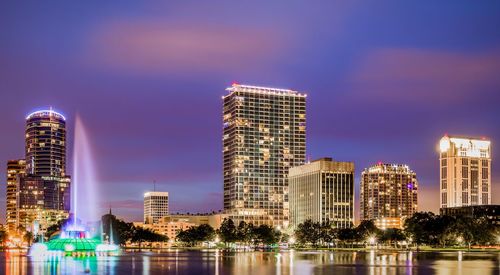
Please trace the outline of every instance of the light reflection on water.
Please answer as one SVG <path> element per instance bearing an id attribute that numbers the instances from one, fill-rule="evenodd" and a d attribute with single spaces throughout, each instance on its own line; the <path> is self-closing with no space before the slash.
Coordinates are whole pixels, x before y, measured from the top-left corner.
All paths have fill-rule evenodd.
<path id="1" fill-rule="evenodd" d="M 56 256 L 43 258 L 31 258 L 20 252 L 0 252 L 0 273 L 13 274 L 145 274 L 165 273 L 170 274 L 235 274 L 239 275 L 254 274 L 262 275 L 271 274 L 298 275 L 303 274 L 405 274 L 409 275 L 426 274 L 460 275 L 485 274 L 500 274 L 500 252 L 393 252 L 371 251 L 366 252 L 344 251 L 293 251 L 271 252 L 241 252 L 237 253 L 214 250 L 199 251 L 173 250 L 161 252 L 124 252 L 119 256 L 77 258 Z"/>

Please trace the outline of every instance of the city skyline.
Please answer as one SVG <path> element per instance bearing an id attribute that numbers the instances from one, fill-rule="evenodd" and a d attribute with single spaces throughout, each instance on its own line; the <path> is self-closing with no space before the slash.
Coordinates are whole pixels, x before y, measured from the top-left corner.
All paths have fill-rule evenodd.
<path id="1" fill-rule="evenodd" d="M 329 16 L 313 6 L 293 5 L 284 10 L 287 16 L 271 14 L 264 8 L 233 6 L 206 9 L 218 19 L 199 13 L 191 16 L 184 7 L 167 6 L 178 14 L 163 20 L 162 9 L 148 9 L 132 5 L 107 21 L 91 15 L 94 9 L 68 10 L 68 17 L 52 17 L 49 8 L 35 5 L 30 8 L 11 7 L 4 3 L 0 12 L 1 24 L 0 80 L 2 92 L 0 125 L 2 129 L 0 157 L 5 165 L 7 160 L 22 158 L 24 150 L 24 119 L 33 109 L 53 106 L 68 118 L 68 142 L 72 143 L 75 115 L 79 114 L 88 131 L 97 163 L 100 183 L 107 195 L 100 204 L 103 214 L 111 206 L 116 214 L 130 220 L 142 220 L 142 193 L 152 189 L 155 180 L 157 190 L 169 192 L 172 212 L 205 212 L 222 209 L 221 97 L 232 81 L 304 91 L 308 94 L 307 158 L 312 160 L 326 156 L 355 163 L 355 188 L 358 195 L 361 170 L 380 162 L 408 164 L 419 176 L 419 210 L 431 210 L 437 213 L 439 208 L 439 140 L 444 134 L 485 137 L 492 140 L 492 204 L 500 203 L 500 169 L 496 165 L 500 130 L 497 124 L 500 83 L 497 79 L 500 42 L 494 27 L 499 24 L 498 9 L 474 7 L 482 12 L 462 14 L 471 6 L 454 6 L 455 13 L 448 14 L 446 5 L 423 7 L 396 6 L 387 8 L 383 14 L 370 14 L 371 4 L 358 5 L 352 4 L 330 6 L 338 16 Z M 260 24 L 247 21 L 231 24 L 234 9 L 243 12 L 246 8 L 262 17 Z M 320 16 L 305 15 L 304 25 L 317 28 L 317 33 L 309 33 L 289 18 L 313 11 L 320 12 Z M 414 26 L 414 33 L 404 32 L 419 18 L 427 15 L 428 23 Z M 4 223 L 6 196 L 1 196 L 0 220 Z M 163 37 L 176 36 L 185 38 L 179 45 Z M 113 14 L 112 6 L 105 6 L 98 14 Z M 79 14 L 89 17 L 78 22 L 69 17 Z M 280 24 L 295 27 L 296 33 L 287 32 Z M 112 53 L 116 45 L 124 45 L 123 52 Z M 71 150 L 68 150 L 68 171 L 71 171 Z M 0 177 L 6 182 L 5 168 L 1 170 Z M 193 169 L 193 159 L 201 163 Z M 125 59 L 118 58 L 125 52 L 129 54 Z M 359 209 L 359 195 L 354 203 Z M 323 43 L 310 43 L 318 38 Z M 206 43 L 206 47 L 197 46 L 200 42 Z M 0 190 L 4 195 L 6 183 Z M 234 64 L 245 64 L 244 69 Z"/>

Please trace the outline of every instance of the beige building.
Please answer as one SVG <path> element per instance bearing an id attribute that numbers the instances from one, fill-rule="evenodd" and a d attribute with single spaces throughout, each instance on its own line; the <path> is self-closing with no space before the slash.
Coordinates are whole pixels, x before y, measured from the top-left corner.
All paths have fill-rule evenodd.
<path id="1" fill-rule="evenodd" d="M 440 153 L 440 208 L 457 207 L 477 205 L 486 205 L 491 204 L 491 143 L 489 140 L 464 137 L 445 136 L 440 141 L 439 145 Z"/>
<path id="2" fill-rule="evenodd" d="M 289 90 L 234 84 L 226 89 L 229 93 L 223 97 L 223 168 L 224 190 L 224 210 L 236 224 L 243 221 L 257 225 L 263 224 L 286 227 L 289 223 L 288 182 L 288 171 L 291 167 L 302 165 L 305 161 L 306 139 L 306 95 L 293 90 Z"/>
<path id="3" fill-rule="evenodd" d="M 25 174 L 26 164 L 25 159 L 19 160 L 9 160 L 7 164 L 7 173 L 6 208 L 6 228 L 8 233 L 12 234 L 17 231 L 18 225 L 19 227 L 18 218 L 17 195 L 18 191 L 18 183 L 21 177 Z"/>
<path id="4" fill-rule="evenodd" d="M 378 163 L 377 165 L 367 168 L 363 171 L 361 176 L 360 199 L 360 204 L 361 220 L 374 220 L 376 225 L 381 229 L 390 228 L 401 228 L 403 224 L 404 219 L 413 215 L 418 210 L 418 183 L 416 173 L 410 169 L 407 165 Z"/>
<path id="5" fill-rule="evenodd" d="M 198 226 L 202 224 L 207 224 L 216 229 L 220 228 L 221 223 L 227 216 L 224 214 L 217 213 L 219 214 L 178 214 L 168 215 L 161 218 L 156 222 L 151 224 L 139 223 L 134 223 L 134 225 L 139 226 L 150 229 L 160 234 L 166 235 L 170 240 L 175 240 L 177 233 L 181 230 L 186 230 L 193 226 Z"/>
<path id="6" fill-rule="evenodd" d="M 289 188 L 290 218 L 291 227 L 294 228 L 299 224 L 310 218 L 313 222 L 323 222 L 330 221 L 334 227 L 341 228 L 348 228 L 353 226 L 354 220 L 354 162 L 340 162 L 334 161 L 330 158 L 323 158 L 300 166 L 291 168 L 289 174 Z"/>

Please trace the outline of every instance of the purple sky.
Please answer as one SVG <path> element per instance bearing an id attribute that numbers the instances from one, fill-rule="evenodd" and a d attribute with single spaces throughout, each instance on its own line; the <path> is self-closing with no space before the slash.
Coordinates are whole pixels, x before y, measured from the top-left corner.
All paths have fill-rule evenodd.
<path id="1" fill-rule="evenodd" d="M 500 165 L 496 165 L 498 156 L 500 104 L 500 2 L 496 1 L 402 2 L 383 3 L 379 1 L 324 1 L 242 2 L 238 1 L 182 1 L 177 4 L 119 1 L 49 2 L 3 1 L 0 5 L 0 160 L 4 162 L 24 156 L 24 118 L 26 114 L 41 107 L 52 106 L 67 116 L 71 133 L 76 113 L 80 115 L 90 137 L 103 197 L 103 211 L 111 205 L 118 216 L 130 220 L 142 220 L 142 193 L 151 189 L 153 180 L 157 180 L 157 189 L 171 192 L 171 211 L 190 212 L 216 210 L 222 208 L 221 97 L 232 82 L 294 89 L 308 93 L 307 112 L 307 154 L 313 159 L 329 155 L 335 159 L 355 162 L 357 189 L 361 170 L 379 161 L 406 163 L 417 172 L 420 183 L 420 209 L 438 211 L 438 166 L 436 145 L 443 133 L 489 137 L 493 143 L 493 203 L 500 203 Z M 1 195 L 0 218 L 4 219 L 5 197 Z M 5 180 L 5 168 L 0 170 L 0 177 Z M 0 190 L 5 193 L 5 183 Z"/>

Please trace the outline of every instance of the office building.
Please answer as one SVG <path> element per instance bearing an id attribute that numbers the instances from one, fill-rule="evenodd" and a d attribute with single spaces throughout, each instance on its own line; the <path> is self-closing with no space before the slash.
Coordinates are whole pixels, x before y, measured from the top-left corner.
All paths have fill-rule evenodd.
<path id="1" fill-rule="evenodd" d="M 361 220 L 374 220 L 376 225 L 381 229 L 390 228 L 401 228 L 405 218 L 412 216 L 418 209 L 417 201 L 418 183 L 416 175 L 407 165 L 378 163 L 377 165 L 367 168 L 363 171 L 361 176 L 360 203 Z"/>
<path id="2" fill-rule="evenodd" d="M 224 211 L 237 223 L 243 221 L 257 225 L 264 224 L 275 226 L 287 227 L 289 223 L 288 184 L 288 171 L 292 167 L 304 164 L 306 148 L 306 95 L 292 90 L 288 90 L 234 84 L 226 89 L 229 93 L 223 97 L 223 167 L 224 189 Z"/>
<path id="3" fill-rule="evenodd" d="M 289 188 L 290 222 L 292 228 L 295 228 L 301 223 L 309 219 L 315 222 L 330 222 L 334 228 L 349 228 L 353 226 L 354 220 L 354 162 L 340 162 L 334 161 L 330 158 L 323 158 L 300 166 L 291 168 L 289 174 Z"/>
<path id="4" fill-rule="evenodd" d="M 66 168 L 66 126 L 65 117 L 61 114 L 51 109 L 34 112 L 30 114 L 26 117 L 25 146 L 25 151 L 27 174 L 41 176 L 64 176 Z"/>
<path id="5" fill-rule="evenodd" d="M 10 230 L 31 230 L 35 222 L 39 225 L 41 231 L 60 220 L 68 217 L 70 209 L 70 178 L 66 173 L 66 131 L 65 116 L 51 109 L 33 112 L 26 117 L 25 144 L 25 160 L 9 161 L 8 165 L 7 214 Z"/>
<path id="6" fill-rule="evenodd" d="M 6 228 L 8 233 L 10 234 L 16 231 L 18 226 L 17 221 L 17 214 L 18 216 L 17 207 L 17 203 L 18 183 L 20 179 L 25 173 L 26 167 L 24 158 L 19 160 L 9 160 L 7 163 L 7 177 L 6 200 Z"/>
<path id="7" fill-rule="evenodd" d="M 489 204 L 491 205 L 479 205 L 456 207 L 448 207 L 440 209 L 440 215 L 447 215 L 457 217 L 467 217 L 477 219 L 482 218 L 486 218 L 489 222 L 491 224 L 496 226 L 500 226 L 500 205 L 495 205 Z"/>
<path id="8" fill-rule="evenodd" d="M 484 139 L 479 139 L 464 137 L 455 137 L 445 135 L 440 141 L 439 145 L 440 153 L 440 208 L 457 207 L 477 205 L 486 205 L 491 204 L 491 141 Z"/>
<path id="9" fill-rule="evenodd" d="M 144 195 L 144 223 L 147 224 L 156 223 L 161 218 L 168 215 L 168 192 L 146 192 Z"/>

